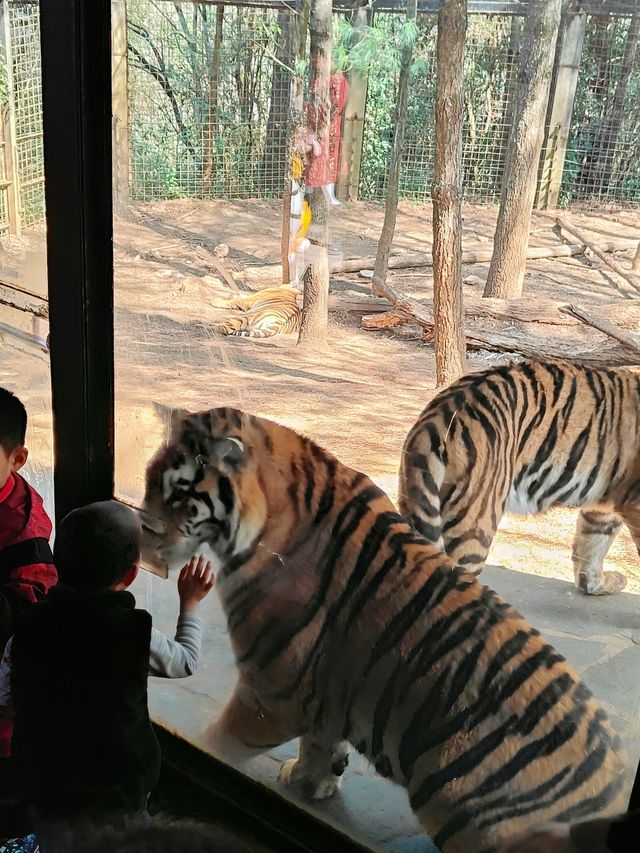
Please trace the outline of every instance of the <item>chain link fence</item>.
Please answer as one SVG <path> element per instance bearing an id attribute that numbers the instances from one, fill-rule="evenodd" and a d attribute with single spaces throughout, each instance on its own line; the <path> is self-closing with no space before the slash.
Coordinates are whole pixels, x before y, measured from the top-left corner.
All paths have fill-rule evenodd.
<path id="1" fill-rule="evenodd" d="M 44 220 L 44 176 L 42 122 L 42 91 L 40 49 L 39 8 L 37 0 L 2 0 L 0 15 L 0 111 L 1 115 L 0 194 L 0 233 L 19 233 L 22 228 Z"/>
<path id="2" fill-rule="evenodd" d="M 117 154 L 124 163 L 127 196 L 138 202 L 183 197 L 218 199 L 281 197 L 286 166 L 295 13 L 286 6 L 272 8 L 147 0 L 119 0 L 127 59 L 114 79 L 114 91 L 121 86 L 126 134 L 119 135 L 127 149 Z M 640 19 L 634 2 L 602 3 L 602 11 L 582 15 L 579 62 L 558 197 L 561 205 L 583 200 L 638 205 L 640 194 L 640 60 L 638 46 Z M 0 0 L 2 15 L 0 31 L 0 234 L 44 220 L 39 13 L 38 0 Z M 471 2 L 465 54 L 465 115 L 463 157 L 463 187 L 466 200 L 489 203 L 498 201 L 511 123 L 524 18 L 515 14 L 480 13 Z M 391 50 L 401 37 L 404 15 L 377 11 L 369 34 L 373 44 L 366 96 L 357 171 L 348 182 L 363 200 L 385 199 L 398 77 Z M 429 201 L 433 169 L 436 15 L 419 14 L 400 187 L 401 197 L 421 203 Z M 335 53 L 349 69 L 349 57 L 344 45 L 345 12 L 335 12 Z M 544 182 L 544 160 L 554 158 L 558 135 L 550 128 L 544 148 L 540 182 Z"/>
<path id="3" fill-rule="evenodd" d="M 567 203 L 578 200 L 617 201 L 637 204 L 640 200 L 640 54 L 638 47 L 640 31 L 640 17 L 618 17 L 589 15 L 587 21 L 570 133 L 562 180 L 561 201 Z"/>

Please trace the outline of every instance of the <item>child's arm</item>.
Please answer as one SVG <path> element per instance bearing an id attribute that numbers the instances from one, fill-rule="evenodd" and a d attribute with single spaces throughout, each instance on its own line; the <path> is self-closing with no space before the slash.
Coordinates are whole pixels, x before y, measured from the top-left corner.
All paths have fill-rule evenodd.
<path id="1" fill-rule="evenodd" d="M 170 639 L 157 629 L 152 628 L 149 674 L 169 678 L 179 678 L 192 675 L 197 667 L 202 638 L 202 620 L 196 613 L 197 607 L 213 587 L 215 580 L 210 563 L 202 557 L 195 557 L 181 570 L 178 581 L 178 589 L 180 600 L 180 612 L 174 641 Z"/>

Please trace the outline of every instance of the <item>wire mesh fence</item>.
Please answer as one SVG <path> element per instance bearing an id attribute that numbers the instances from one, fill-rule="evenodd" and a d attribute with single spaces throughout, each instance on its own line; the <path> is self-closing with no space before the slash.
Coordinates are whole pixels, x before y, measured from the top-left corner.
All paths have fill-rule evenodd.
<path id="1" fill-rule="evenodd" d="M 567 153 L 564 165 L 561 200 L 566 203 L 577 200 L 619 201 L 637 203 L 640 199 L 640 63 L 638 45 L 640 30 L 640 17 L 617 17 L 589 15 L 587 21 Z"/>
<path id="2" fill-rule="evenodd" d="M 465 48 L 465 120 L 463 134 L 463 188 L 467 199 L 486 202 L 498 199 L 510 127 L 513 91 L 517 66 L 518 45 L 522 19 L 516 16 L 474 15 L 469 18 Z M 400 195 L 417 202 L 427 202 L 430 198 L 435 142 L 434 110 L 435 96 L 435 64 L 437 15 L 419 15 L 419 36 L 415 47 L 408 112 L 408 124 L 401 166 Z M 383 200 L 385 196 L 389 159 L 392 143 L 396 94 L 396 80 L 394 74 L 371 73 L 364 134 L 363 163 L 360 178 L 360 198 Z M 387 39 L 394 39 L 404 22 L 400 16 L 378 16 L 373 28 L 383 31 Z"/>
<path id="3" fill-rule="evenodd" d="M 134 200 L 147 201 L 181 197 L 217 199 L 280 197 L 287 165 L 295 15 L 291 7 L 266 8 L 157 0 L 118 0 L 126 13 L 124 38 L 127 54 L 123 78 L 114 76 L 114 87 L 122 85 L 127 130 L 123 160 L 128 180 L 127 194 Z M 615 2 L 615 14 L 585 14 L 575 98 L 561 174 L 560 204 L 583 200 L 637 204 L 640 199 L 640 66 L 638 47 L 640 16 L 629 14 L 636 5 Z M 39 13 L 38 0 L 1 0 L 0 79 L 0 234 L 44 219 Z M 499 194 L 511 126 L 524 18 L 517 15 L 478 13 L 469 14 L 465 54 L 465 115 L 463 149 L 463 191 L 468 201 L 495 202 Z M 405 27 L 404 16 L 378 11 L 369 31 L 372 47 L 357 173 L 348 180 L 362 199 L 384 200 L 393 133 L 398 71 L 391 58 Z M 428 202 L 433 171 L 436 25 L 435 14 L 419 14 L 400 185 L 401 198 Z M 349 58 L 344 42 L 345 12 L 335 12 L 334 52 L 348 72 Z M 549 128 L 542 159 L 554 157 L 557 138 Z M 18 188 L 12 209 L 10 188 Z"/>
<path id="4" fill-rule="evenodd" d="M 15 159 L 20 195 L 20 204 L 22 224 L 27 226 L 44 219 L 44 181 L 42 115 L 42 86 L 40 52 L 39 4 L 32 2 L 9 2 L 9 11 L 11 54 L 13 66 L 14 111 L 16 151 Z"/>
<path id="5" fill-rule="evenodd" d="M 1 135 L 0 232 L 18 232 L 21 228 L 44 220 L 44 176 L 42 122 L 42 92 L 39 21 L 39 5 L 37 0 L 2 0 L 0 20 L 0 109 L 2 130 Z"/>
<path id="6" fill-rule="evenodd" d="M 280 195 L 284 184 L 292 64 L 290 31 L 292 18 L 290 11 L 165 3 L 160 0 L 132 0 L 126 5 L 129 54 L 130 193 L 134 199 L 147 200 L 188 195 L 206 198 L 242 198 Z"/>

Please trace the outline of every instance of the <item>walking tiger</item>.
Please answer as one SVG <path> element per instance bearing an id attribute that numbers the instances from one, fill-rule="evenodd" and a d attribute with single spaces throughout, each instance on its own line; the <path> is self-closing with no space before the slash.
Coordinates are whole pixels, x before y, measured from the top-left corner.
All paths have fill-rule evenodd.
<path id="1" fill-rule="evenodd" d="M 267 288 L 247 296 L 240 296 L 218 301 L 214 307 L 226 307 L 244 312 L 242 316 L 226 318 L 222 323 L 214 324 L 214 331 L 226 335 L 259 338 L 265 338 L 280 334 L 297 333 L 300 329 L 302 313 L 297 301 L 297 291 L 291 287 L 283 286 Z"/>
<path id="2" fill-rule="evenodd" d="M 475 574 L 481 571 L 503 513 L 536 514 L 556 505 L 580 507 L 572 554 L 576 587 L 586 593 L 599 595 L 620 592 L 627 582 L 620 572 L 603 572 L 603 560 L 622 523 L 626 522 L 636 547 L 640 547 L 640 387 L 638 374 L 622 369 L 596 369 L 562 361 L 539 362 L 529 360 L 464 376 L 434 398 L 411 429 L 404 444 L 400 469 L 399 509 L 426 539 L 443 549 L 456 564 Z"/>
<path id="3" fill-rule="evenodd" d="M 565 660 L 514 610 L 495 593 L 458 568 L 396 513 L 388 497 L 365 475 L 347 467 L 313 441 L 277 424 L 227 407 L 176 417 L 171 438 L 148 465 L 143 509 L 144 559 L 178 566 L 206 543 L 218 559 L 217 587 L 227 619 L 238 675 L 235 689 L 219 719 L 207 730 L 209 747 L 236 762 L 300 737 L 300 758 L 283 764 L 279 778 L 318 799 L 335 793 L 348 762 L 348 743 L 369 759 L 380 774 L 405 787 L 416 815 L 444 853 L 490 853 L 510 836 L 544 820 L 568 821 L 584 815 L 618 810 L 625 782 L 625 756 L 604 711 Z"/>

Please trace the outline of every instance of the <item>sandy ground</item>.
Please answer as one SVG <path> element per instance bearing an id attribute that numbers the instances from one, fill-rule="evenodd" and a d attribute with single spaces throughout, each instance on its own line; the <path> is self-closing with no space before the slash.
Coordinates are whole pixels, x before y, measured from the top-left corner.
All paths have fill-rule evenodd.
<path id="1" fill-rule="evenodd" d="M 201 408 L 228 403 L 276 419 L 307 433 L 335 452 L 343 461 L 369 474 L 395 498 L 399 455 L 406 432 L 434 392 L 433 346 L 421 342 L 417 328 L 408 326 L 385 334 L 361 331 L 358 319 L 343 312 L 332 312 L 328 347 L 322 354 L 300 349 L 291 335 L 263 341 L 221 339 L 213 334 L 209 323 L 225 314 L 209 306 L 212 298 L 229 294 L 228 286 L 211 274 L 197 248 L 229 244 L 228 266 L 241 278 L 243 266 L 279 261 L 280 215 L 279 205 L 264 201 L 226 203 L 185 200 L 133 206 L 115 225 L 116 284 L 117 492 L 135 503 L 141 495 L 145 462 L 165 433 L 166 421 L 156 404 Z M 514 570 L 564 579 L 571 576 L 570 551 L 576 512 L 560 509 L 538 518 L 504 518 L 489 560 Z M 623 312 L 625 303 L 611 277 L 598 263 L 583 257 L 530 262 L 524 292 L 583 303 L 619 301 Z M 33 411 L 31 441 L 40 458 L 51 459 L 46 362 L 6 338 L 0 357 L 0 380 L 25 395 Z M 331 252 L 337 257 L 373 256 L 383 216 L 380 205 L 346 204 L 333 216 Z M 44 285 L 44 235 L 40 230 L 17 240 L 5 237 L 0 254 L 0 273 L 42 293 Z M 613 209 L 590 213 L 573 209 L 570 219 L 597 240 L 640 237 L 637 212 Z M 401 204 L 393 251 L 430 251 L 431 208 Z M 497 208 L 468 206 L 464 210 L 464 244 L 491 246 Z M 640 561 L 625 529 L 609 554 L 609 564 L 629 575 L 629 591 L 640 592 Z M 395 283 L 413 296 L 431 296 L 431 278 L 428 269 L 392 275 Z M 559 241 L 548 216 L 534 213 L 531 245 L 546 245 Z M 339 275 L 331 288 L 368 291 L 369 282 L 359 275 Z M 479 369 L 507 359 L 488 352 L 470 353 L 469 370 Z M 485 281 L 488 264 L 477 264 L 463 270 Z M 616 254 L 619 261 L 628 267 L 632 252 Z M 481 284 L 467 288 L 469 293 L 481 294 Z M 0 321 L 14 313 L 0 307 Z"/>

